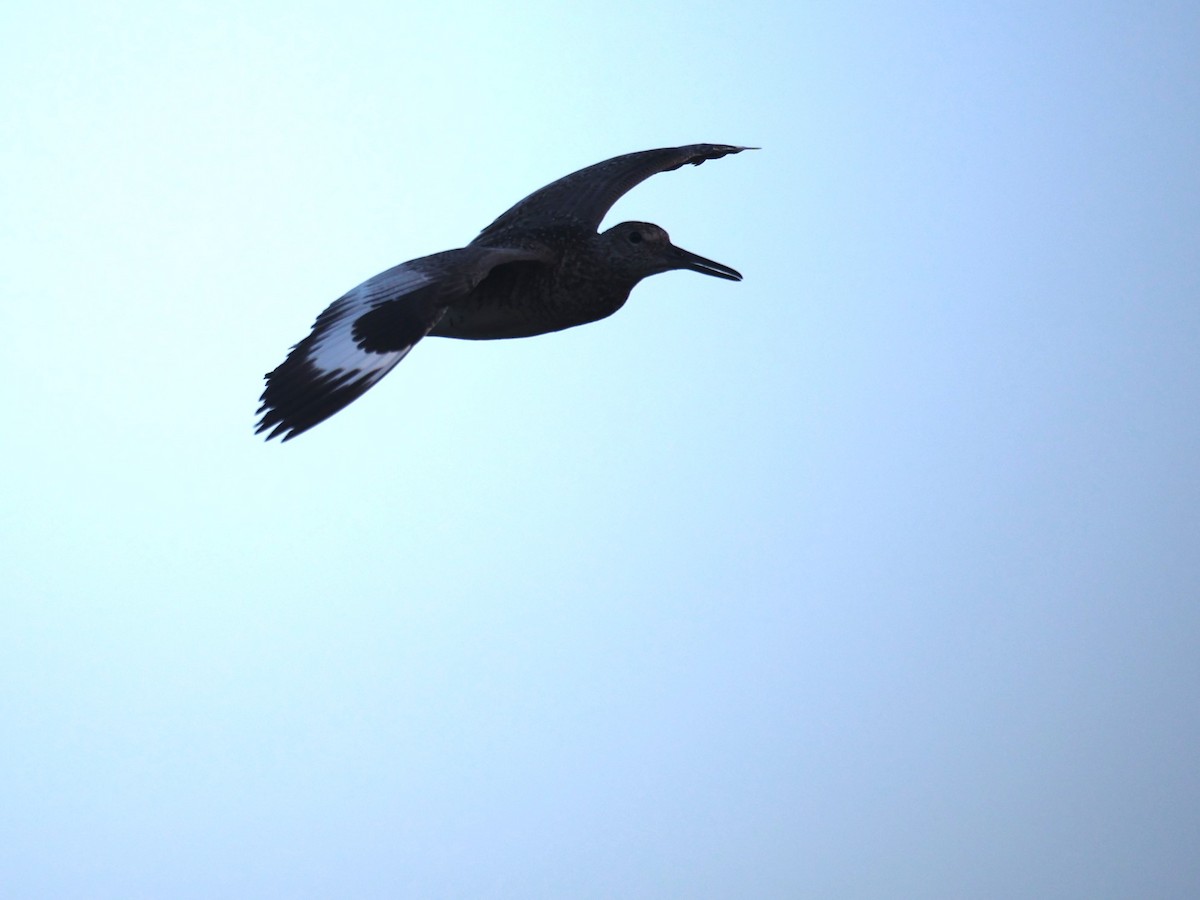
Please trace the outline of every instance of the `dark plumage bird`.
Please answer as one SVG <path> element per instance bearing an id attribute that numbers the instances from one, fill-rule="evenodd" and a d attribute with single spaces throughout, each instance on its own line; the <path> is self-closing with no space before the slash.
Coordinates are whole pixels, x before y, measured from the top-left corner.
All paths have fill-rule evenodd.
<path id="1" fill-rule="evenodd" d="M 256 433 L 270 430 L 266 438 L 293 438 L 339 411 L 380 380 L 426 335 L 477 340 L 533 336 L 599 320 L 618 311 L 641 279 L 670 270 L 685 269 L 736 281 L 743 277 L 734 269 L 673 246 L 662 227 L 644 222 L 623 222 L 599 234 L 596 229 L 607 212 L 622 195 L 654 174 L 751 149 L 710 143 L 626 154 L 595 164 L 558 180 L 526 197 L 485 228 L 468 246 L 415 259 L 378 274 L 342 296 L 318 316 L 312 330 L 267 377 Z"/>

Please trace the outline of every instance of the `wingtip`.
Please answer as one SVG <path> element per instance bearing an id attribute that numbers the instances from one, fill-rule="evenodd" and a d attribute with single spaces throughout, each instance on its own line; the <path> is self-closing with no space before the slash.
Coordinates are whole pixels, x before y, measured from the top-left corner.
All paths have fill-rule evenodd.
<path id="1" fill-rule="evenodd" d="M 663 171 L 669 171 L 674 168 L 678 168 L 686 163 L 698 166 L 706 161 L 719 159 L 729 155 L 733 155 L 746 150 L 753 150 L 761 148 L 736 145 L 713 144 L 701 144 L 691 145 L 675 149 L 691 151 L 691 155 L 682 162 Z"/>

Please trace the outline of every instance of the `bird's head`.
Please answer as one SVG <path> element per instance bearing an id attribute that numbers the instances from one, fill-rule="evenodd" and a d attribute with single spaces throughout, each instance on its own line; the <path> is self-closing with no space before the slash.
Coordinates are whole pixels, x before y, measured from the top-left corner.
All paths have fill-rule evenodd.
<path id="1" fill-rule="evenodd" d="M 687 251 L 672 244 L 666 231 L 659 226 L 643 222 L 623 222 L 605 231 L 600 237 L 607 263 L 614 269 L 630 276 L 635 283 L 648 276 L 678 269 L 686 269 L 730 280 L 741 281 L 742 275 L 732 268 Z"/>

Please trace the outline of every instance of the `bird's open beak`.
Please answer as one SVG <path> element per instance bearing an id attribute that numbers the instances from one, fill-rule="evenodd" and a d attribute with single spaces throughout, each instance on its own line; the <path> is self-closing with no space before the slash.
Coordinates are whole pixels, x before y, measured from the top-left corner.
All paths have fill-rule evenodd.
<path id="1" fill-rule="evenodd" d="M 732 268 L 672 245 L 672 256 L 677 268 L 686 269 L 704 274 L 735 281 L 741 281 L 743 276 L 739 272 Z"/>

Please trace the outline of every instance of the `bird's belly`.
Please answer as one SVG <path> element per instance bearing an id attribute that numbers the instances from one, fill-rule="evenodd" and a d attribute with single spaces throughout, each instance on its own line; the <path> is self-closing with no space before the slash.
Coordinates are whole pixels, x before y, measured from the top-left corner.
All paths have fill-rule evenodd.
<path id="1" fill-rule="evenodd" d="M 429 334 L 433 336 L 472 340 L 482 340 L 527 337 L 561 330 L 583 322 L 568 322 L 560 324 L 556 321 L 548 321 L 541 317 L 522 316 L 501 310 L 462 310 L 450 309 Z"/>
<path id="2" fill-rule="evenodd" d="M 563 292 L 550 285 L 494 282 L 489 278 L 462 301 L 451 306 L 440 321 L 429 333 L 434 336 L 473 340 L 505 339 L 534 336 L 593 322 L 613 314 L 624 304 L 629 291 L 609 292 L 602 296 L 582 296 L 580 291 Z"/>

